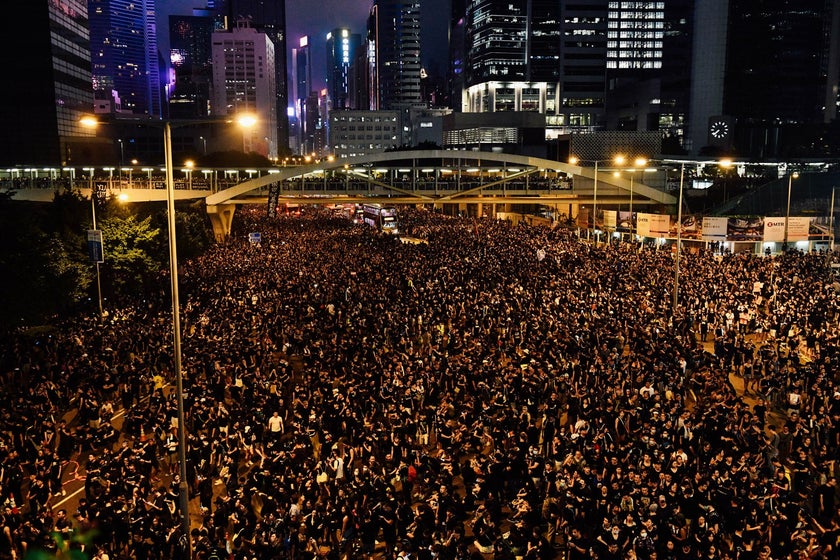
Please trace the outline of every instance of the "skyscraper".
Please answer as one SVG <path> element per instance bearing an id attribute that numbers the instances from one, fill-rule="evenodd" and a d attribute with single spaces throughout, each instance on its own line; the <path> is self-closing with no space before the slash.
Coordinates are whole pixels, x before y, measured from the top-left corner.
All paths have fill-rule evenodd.
<path id="1" fill-rule="evenodd" d="M 723 94 L 723 114 L 734 116 L 737 120 L 733 141 L 739 151 L 760 156 L 785 157 L 795 155 L 803 148 L 797 145 L 818 142 L 822 126 L 837 117 L 837 71 L 840 66 L 840 29 L 837 14 L 840 10 L 840 2 L 833 0 L 798 0 L 794 3 L 779 0 L 762 3 L 760 10 L 753 1 L 729 0 L 728 36 L 729 42 L 726 52 L 725 84 Z M 830 68 L 834 78 L 829 82 Z M 834 93 L 834 102 L 828 101 Z"/>
<path id="2" fill-rule="evenodd" d="M 449 30 L 447 83 L 448 91 L 448 108 L 459 111 L 462 109 L 462 93 L 464 89 L 465 71 L 465 59 L 466 51 L 465 44 L 466 6 L 467 0 L 452 0 L 451 7 Z"/>
<path id="3" fill-rule="evenodd" d="M 294 141 L 297 148 L 297 153 L 303 153 L 304 140 L 310 132 L 307 128 L 308 121 L 307 114 L 308 107 L 307 102 L 313 87 L 312 76 L 311 49 L 308 35 L 299 38 L 297 47 L 292 49 L 292 72 L 293 76 L 292 91 L 292 97 L 294 105 L 294 114 L 298 125 L 297 132 L 298 136 Z"/>
<path id="4" fill-rule="evenodd" d="M 156 30 L 154 0 L 88 0 L 93 88 L 99 97 L 117 95 L 120 101 L 120 112 L 139 115 L 162 116 L 162 94 Z"/>
<path id="5" fill-rule="evenodd" d="M 216 27 L 216 21 L 212 12 L 208 10 L 194 10 L 192 16 L 170 16 L 169 22 L 170 44 L 169 58 L 175 73 L 175 85 L 169 100 L 170 118 L 185 118 L 206 117 L 209 111 L 210 89 L 212 78 L 212 55 L 211 50 L 212 34 Z"/>
<path id="6" fill-rule="evenodd" d="M 350 82 L 349 71 L 351 65 L 361 44 L 361 36 L 357 33 L 353 33 L 347 28 L 336 28 L 327 34 L 326 41 L 326 81 L 329 105 L 331 110 L 349 108 L 349 87 Z"/>
<path id="7" fill-rule="evenodd" d="M 605 112 L 607 129 L 638 132 L 661 131 L 676 148 L 683 143 L 688 107 L 691 59 L 692 0 L 662 0 L 626 3 L 608 3 L 607 25 L 606 77 L 607 85 Z"/>
<path id="8" fill-rule="evenodd" d="M 420 59 L 420 0 L 374 0 L 368 23 L 368 52 L 370 80 L 370 110 L 389 109 L 404 109 L 421 104 L 420 83 L 421 66 Z"/>
<path id="9" fill-rule="evenodd" d="M 0 47 L 4 53 L 3 68 L 14 84 L 4 88 L 4 103 L 0 104 L 0 160 L 5 165 L 25 164 L 54 166 L 87 164 L 93 161 L 93 149 L 97 141 L 93 132 L 79 125 L 80 116 L 93 110 L 90 66 L 87 1 L 83 0 L 66 0 L 60 3 L 43 0 L 28 0 L 4 5 L 4 14 L 9 20 L 26 26 L 26 43 L 22 43 L 19 35 L 11 32 L 0 34 Z"/>
<path id="10" fill-rule="evenodd" d="M 288 98 L 287 69 L 286 11 L 285 0 L 217 0 L 215 4 L 220 12 L 226 15 L 230 22 L 235 22 L 242 18 L 250 18 L 252 24 L 257 30 L 266 34 L 274 44 L 275 56 L 275 62 L 276 105 L 275 110 L 277 126 L 277 139 L 280 153 L 288 152 L 289 140 L 289 127 L 287 115 Z"/>
<path id="11" fill-rule="evenodd" d="M 275 77 L 275 51 L 273 42 L 266 35 L 251 27 L 248 20 L 239 20 L 235 28 L 229 31 L 218 31 L 213 34 L 212 45 L 213 69 L 213 91 L 212 114 L 216 116 L 228 116 L 243 112 L 254 113 L 259 116 L 256 126 L 243 131 L 243 149 L 245 153 L 255 152 L 270 158 L 278 158 Z"/>
<path id="12" fill-rule="evenodd" d="M 560 57 L 561 16 L 559 3 L 549 0 L 474 0 L 466 4 L 464 81 L 465 95 L 462 107 L 465 112 L 532 111 L 554 116 L 558 114 L 559 105 L 561 64 Z"/>

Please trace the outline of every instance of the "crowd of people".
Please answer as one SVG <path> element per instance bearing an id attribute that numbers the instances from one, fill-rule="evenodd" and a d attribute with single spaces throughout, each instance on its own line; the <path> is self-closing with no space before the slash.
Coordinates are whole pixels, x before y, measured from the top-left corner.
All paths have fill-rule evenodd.
<path id="1" fill-rule="evenodd" d="M 267 220 L 265 210 L 238 210 L 233 238 L 183 266 L 180 291 L 187 478 L 193 521 L 189 536 L 181 533 L 178 403 L 174 385 L 171 306 L 164 277 L 160 292 L 106 315 L 57 319 L 54 328 L 10 333 L 3 338 L 0 422 L 1 560 L 69 546 L 99 559 L 184 559 L 188 548 L 197 559 L 515 559 L 838 559 L 837 461 L 840 420 L 840 289 L 823 254 L 790 253 L 774 256 L 683 251 L 678 305 L 673 308 L 674 256 L 666 249 L 629 243 L 594 246 L 567 229 L 524 226 L 495 220 L 453 218 L 429 211 L 401 210 L 400 230 L 423 241 L 413 244 L 310 208 L 300 216 Z M 77 502 L 64 496 L 71 485 L 84 485 Z M 248 243 L 251 231 L 261 231 L 261 243 Z"/>

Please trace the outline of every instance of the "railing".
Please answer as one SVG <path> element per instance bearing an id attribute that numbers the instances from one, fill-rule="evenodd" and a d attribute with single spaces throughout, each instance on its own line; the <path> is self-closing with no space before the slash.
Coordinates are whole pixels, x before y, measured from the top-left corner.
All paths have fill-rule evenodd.
<path id="1" fill-rule="evenodd" d="M 496 174 L 469 172 L 419 176 L 384 174 L 367 176 L 335 170 L 331 170 L 324 174 L 294 177 L 282 181 L 282 192 L 343 192 L 378 191 L 390 187 L 404 191 L 426 193 L 463 191 L 485 187 L 490 192 L 518 193 L 568 191 L 572 190 L 572 180 L 565 178 L 528 175 L 511 178 Z M 26 175 L 20 170 L 0 170 L 0 191 L 32 189 L 56 190 L 67 189 L 86 190 L 92 188 L 104 191 L 118 191 L 126 189 L 142 189 L 165 190 L 165 175 L 146 171 L 131 173 L 124 169 L 120 176 L 96 174 L 92 176 L 76 174 L 70 176 L 43 172 Z M 249 172 L 213 170 L 212 173 L 196 176 L 198 171 L 175 178 L 174 185 L 175 190 L 191 190 L 215 193 L 268 173 L 253 170 Z"/>

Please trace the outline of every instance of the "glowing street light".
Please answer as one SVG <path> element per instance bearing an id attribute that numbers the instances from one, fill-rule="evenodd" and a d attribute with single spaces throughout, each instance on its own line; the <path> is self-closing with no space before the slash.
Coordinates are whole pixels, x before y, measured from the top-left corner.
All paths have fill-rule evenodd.
<path id="1" fill-rule="evenodd" d="M 597 227 L 597 200 L 598 178 L 598 167 L 600 163 L 612 161 L 618 165 L 623 165 L 624 161 L 625 161 L 624 156 L 619 155 L 612 158 L 605 159 L 587 160 L 580 159 L 575 156 L 569 157 L 569 163 L 572 165 L 576 165 L 581 162 L 594 163 L 593 186 L 593 234 L 595 238 L 595 244 L 598 245 L 599 237 Z"/>
<path id="2" fill-rule="evenodd" d="M 799 177 L 799 172 L 793 172 L 788 175 L 787 199 L 786 214 L 784 232 L 783 250 L 787 252 L 788 242 L 788 237 L 790 214 L 791 195 L 792 185 L 792 180 Z"/>
<path id="3" fill-rule="evenodd" d="M 629 235 L 632 242 L 633 237 L 633 220 L 634 182 L 635 170 L 644 168 L 647 165 L 648 161 L 645 157 L 638 157 L 633 160 L 632 166 L 625 170 L 630 174 L 629 205 L 629 212 L 630 216 L 629 221 Z M 615 158 L 615 163 L 618 165 L 623 165 L 625 159 L 622 155 Z M 620 172 L 616 172 L 616 176 L 620 174 Z"/>
<path id="4" fill-rule="evenodd" d="M 92 231 L 97 231 L 96 212 L 96 198 L 94 180 L 93 175 L 96 168 L 90 167 L 82 169 L 89 172 L 89 181 L 91 205 L 92 223 Z M 95 264 L 99 312 L 100 317 L 104 315 L 103 300 L 101 286 L 100 265 L 100 261 L 96 258 Z"/>

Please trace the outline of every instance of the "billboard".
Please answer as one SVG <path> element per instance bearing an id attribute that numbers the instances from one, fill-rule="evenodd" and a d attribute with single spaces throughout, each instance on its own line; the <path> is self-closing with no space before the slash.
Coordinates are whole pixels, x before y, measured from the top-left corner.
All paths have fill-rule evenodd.
<path id="1" fill-rule="evenodd" d="M 614 210 L 605 210 L 603 214 L 604 227 L 607 229 L 616 229 L 617 221 L 617 212 Z"/>
<path id="2" fill-rule="evenodd" d="M 727 229 L 727 240 L 734 241 L 762 241 L 764 230 L 763 218 L 756 216 L 750 217 L 728 218 Z"/>
<path id="3" fill-rule="evenodd" d="M 785 225 L 787 221 L 785 217 L 764 217 L 763 239 L 767 242 L 783 242 L 785 239 Z M 788 229 L 787 236 L 788 241 L 800 241 L 809 239 L 809 234 L 811 221 L 811 217 L 790 217 L 787 228 Z"/>
<path id="4" fill-rule="evenodd" d="M 670 227 L 670 216 L 666 215 L 638 213 L 637 218 L 637 234 L 644 237 L 667 237 Z"/>
<path id="5" fill-rule="evenodd" d="M 701 238 L 705 240 L 714 241 L 722 241 L 726 239 L 727 232 L 728 218 L 724 217 L 703 217 L 702 226 Z"/>

